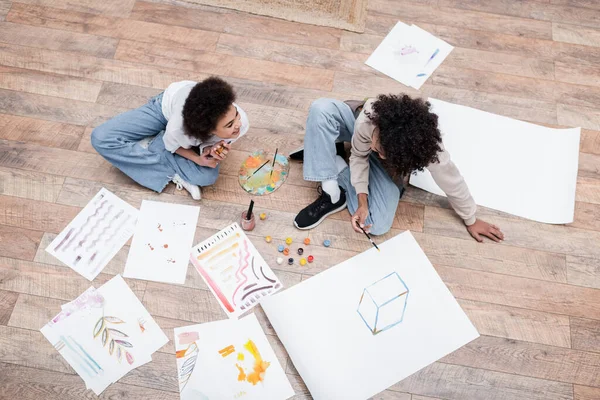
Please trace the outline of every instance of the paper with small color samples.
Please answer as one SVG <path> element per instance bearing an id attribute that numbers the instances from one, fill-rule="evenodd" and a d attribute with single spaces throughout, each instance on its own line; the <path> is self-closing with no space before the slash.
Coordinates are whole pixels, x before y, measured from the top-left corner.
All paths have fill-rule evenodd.
<path id="1" fill-rule="evenodd" d="M 97 276 L 133 234 L 138 216 L 139 211 L 103 187 L 73 220 L 50 244 L 46 249 L 46 251 L 86 278 L 91 281 Z"/>
<path id="2" fill-rule="evenodd" d="M 453 50 L 453 46 L 427 32 L 415 25 L 407 25 L 399 21 L 367 60 L 366 64 L 405 85 L 419 89 Z"/>
<path id="3" fill-rule="evenodd" d="M 479 205 L 543 223 L 560 224 L 573 222 L 578 167 L 580 128 L 554 129 L 525 122 L 468 107 L 430 98 L 433 113 L 437 114 L 443 143 L 466 182 L 475 201 Z M 410 184 L 435 194 L 446 196 L 437 185 L 428 170 L 410 176 Z"/>
<path id="4" fill-rule="evenodd" d="M 139 217 L 123 276 L 131 278 L 162 282 L 182 284 L 185 282 L 189 260 L 189 253 L 192 246 L 199 213 L 199 207 L 143 200 Z"/>
<path id="5" fill-rule="evenodd" d="M 378 245 L 382 251 L 372 248 L 342 263 L 316 275 L 288 289 L 263 300 L 261 305 L 314 399 L 319 400 L 339 399 L 350 400 L 363 400 L 371 397 L 477 338 L 479 334 L 439 276 L 409 231 Z"/>

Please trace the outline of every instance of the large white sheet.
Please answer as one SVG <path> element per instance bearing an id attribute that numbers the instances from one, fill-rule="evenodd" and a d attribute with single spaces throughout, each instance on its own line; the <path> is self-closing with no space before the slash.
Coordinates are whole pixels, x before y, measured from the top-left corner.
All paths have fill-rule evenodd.
<path id="1" fill-rule="evenodd" d="M 263 300 L 261 304 L 274 328 L 311 393 L 315 399 L 367 399 L 480 336 L 476 330 L 444 284 L 410 232 L 405 232 L 379 245 L 381 252 L 371 249 L 280 293 Z"/>
<path id="2" fill-rule="evenodd" d="M 444 145 L 463 176 L 477 204 L 540 222 L 558 224 L 573 222 L 578 163 L 580 128 L 552 129 L 475 109 L 430 98 L 432 110 L 439 118 L 439 127 Z M 444 195 L 427 170 L 411 176 L 410 184 L 435 194 Z"/>

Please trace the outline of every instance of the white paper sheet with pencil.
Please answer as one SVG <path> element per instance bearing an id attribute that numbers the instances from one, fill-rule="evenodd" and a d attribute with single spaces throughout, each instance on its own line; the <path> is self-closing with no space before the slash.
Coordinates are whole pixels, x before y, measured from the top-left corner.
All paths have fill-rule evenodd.
<path id="1" fill-rule="evenodd" d="M 260 300 L 282 289 L 282 284 L 237 223 L 234 223 L 196 246 L 190 254 L 190 260 L 218 300 L 220 305 L 230 318 L 235 318 L 259 304 Z"/>

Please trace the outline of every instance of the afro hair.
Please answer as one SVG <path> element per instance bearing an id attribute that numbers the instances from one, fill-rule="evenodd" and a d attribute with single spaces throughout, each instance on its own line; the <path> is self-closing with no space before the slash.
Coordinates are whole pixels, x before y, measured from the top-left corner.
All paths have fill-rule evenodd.
<path id="1" fill-rule="evenodd" d="M 186 135 L 205 141 L 208 140 L 217 126 L 218 122 L 229 110 L 236 97 L 232 86 L 223 80 L 217 77 L 210 77 L 196 84 L 191 91 L 185 102 L 183 109 L 183 124 Z"/>
<path id="2" fill-rule="evenodd" d="M 439 161 L 437 155 L 441 150 L 441 136 L 438 126 L 438 116 L 430 111 L 430 103 L 420 98 L 413 99 L 407 95 L 388 95 L 379 95 L 372 105 L 372 112 L 367 116 L 379 129 L 379 139 L 384 158 L 384 165 L 393 177 L 404 177 L 415 171 L 421 171 L 430 164 Z"/>

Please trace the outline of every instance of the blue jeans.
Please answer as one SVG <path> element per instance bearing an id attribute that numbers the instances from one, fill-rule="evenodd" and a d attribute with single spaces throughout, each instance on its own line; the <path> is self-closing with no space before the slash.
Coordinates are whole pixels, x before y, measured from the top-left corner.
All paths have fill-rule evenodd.
<path id="1" fill-rule="evenodd" d="M 215 183 L 220 169 L 200 166 L 192 161 L 166 150 L 164 146 L 163 137 L 167 122 L 162 112 L 162 93 L 150 99 L 148 103 L 139 108 L 121 114 L 94 129 L 91 136 L 91 142 L 96 151 L 112 164 L 141 185 L 160 193 L 176 173 L 187 182 L 201 186 L 207 186 Z M 138 141 L 151 136 L 155 136 L 147 148 L 140 145 Z"/>
<path id="2" fill-rule="evenodd" d="M 323 181 L 337 178 L 339 184 L 346 192 L 348 210 L 353 215 L 358 207 L 358 199 L 356 191 L 351 183 L 349 167 L 338 173 L 335 160 L 336 156 L 335 142 L 350 142 L 354 131 L 355 118 L 349 106 L 342 101 L 331 99 L 321 98 L 311 104 L 307 121 L 304 143 L 304 160 L 303 171 L 304 179 L 308 181 Z M 388 232 L 393 224 L 397 207 L 403 188 L 395 183 L 385 170 L 373 152 L 369 157 L 370 164 L 368 193 L 369 207 L 369 215 L 365 224 L 373 224 L 370 230 L 375 236 Z"/>

